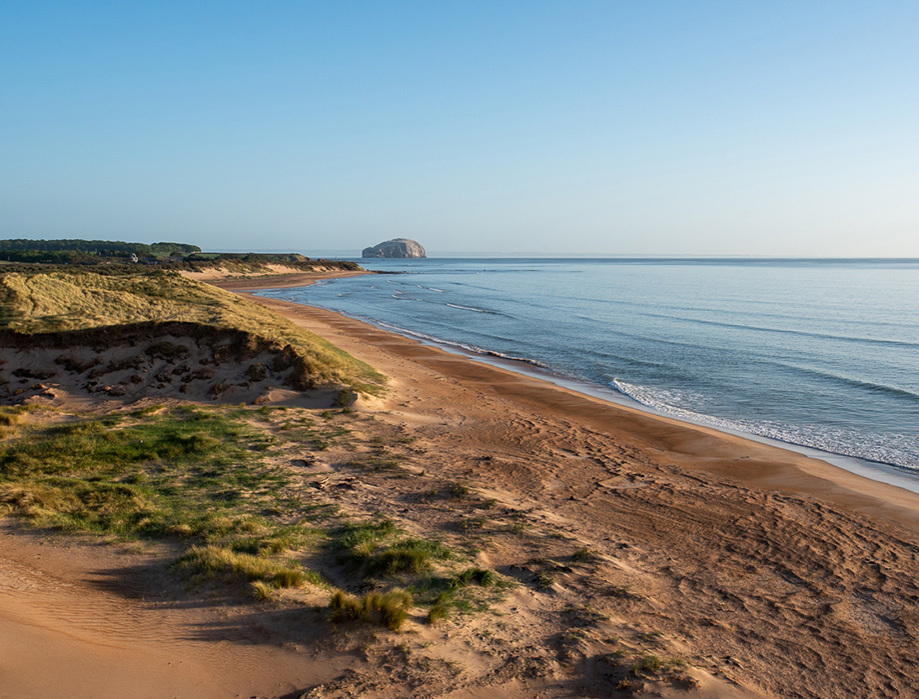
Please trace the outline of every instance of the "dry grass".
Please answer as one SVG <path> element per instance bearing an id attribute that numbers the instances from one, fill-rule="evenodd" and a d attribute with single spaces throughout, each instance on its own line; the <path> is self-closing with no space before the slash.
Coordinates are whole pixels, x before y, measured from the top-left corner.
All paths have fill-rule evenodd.
<path id="1" fill-rule="evenodd" d="M 177 273 L 158 271 L 120 276 L 105 276 L 89 272 L 11 273 L 0 275 L 0 326 L 17 332 L 29 334 L 151 322 L 186 322 L 240 330 L 276 344 L 280 348 L 290 346 L 302 360 L 304 373 L 314 379 L 317 385 L 339 385 L 370 393 L 379 392 L 385 378 L 369 366 L 355 359 L 327 341 L 260 306 L 239 296 L 204 283 L 184 278 Z"/>
<path id="2" fill-rule="evenodd" d="M 257 580 L 251 583 L 251 594 L 256 601 L 267 602 L 274 599 L 274 593 L 276 588 L 272 585 L 261 580 Z"/>
<path id="3" fill-rule="evenodd" d="M 288 561 L 279 561 L 244 553 L 239 553 L 225 547 L 211 545 L 193 547 L 174 564 L 181 570 L 207 578 L 237 578 L 248 581 L 260 581 L 271 584 L 278 588 L 300 587 L 306 583 L 307 575 L 298 564 Z"/>
<path id="4" fill-rule="evenodd" d="M 339 590 L 333 594 L 330 603 L 333 621 L 360 621 L 376 623 L 395 631 L 399 629 L 408 618 L 408 612 L 412 605 L 412 595 L 403 590 L 395 589 L 385 593 L 373 592 L 367 594 L 360 598 L 353 597 Z"/>

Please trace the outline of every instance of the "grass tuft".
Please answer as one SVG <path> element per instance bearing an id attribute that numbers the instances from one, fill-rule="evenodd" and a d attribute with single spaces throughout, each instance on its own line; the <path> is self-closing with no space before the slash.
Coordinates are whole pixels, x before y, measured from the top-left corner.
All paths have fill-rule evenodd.
<path id="1" fill-rule="evenodd" d="M 427 618 L 429 624 L 433 625 L 450 618 L 450 606 L 447 602 L 439 601 L 434 604 L 430 609 Z"/>
<path id="2" fill-rule="evenodd" d="M 484 587 L 490 587 L 498 584 L 499 579 L 496 574 L 492 570 L 477 568 L 469 568 L 454 576 L 451 580 L 449 584 L 450 589 L 456 589 L 474 584 Z"/>
<path id="3" fill-rule="evenodd" d="M 251 583 L 251 591 L 254 599 L 261 602 L 271 601 L 274 596 L 275 589 L 272 585 L 261 580 L 256 580 Z"/>
<path id="4" fill-rule="evenodd" d="M 572 556 L 574 560 L 580 563 L 596 563 L 599 559 L 598 555 L 588 547 L 584 546 L 575 552 Z"/>
<path id="5" fill-rule="evenodd" d="M 637 677 L 643 675 L 655 675 L 660 671 L 663 665 L 663 661 L 656 655 L 645 655 L 636 661 L 629 670 L 631 674 Z"/>
<path id="6" fill-rule="evenodd" d="M 238 553 L 226 547 L 210 545 L 206 546 L 195 546 L 176 560 L 175 564 L 177 568 L 197 577 L 212 578 L 228 577 L 252 581 L 270 582 L 279 588 L 299 587 L 305 584 L 307 576 L 299 565 L 288 561 L 280 562 L 248 554 Z"/>
<path id="7" fill-rule="evenodd" d="M 368 575 L 394 575 L 404 573 L 418 574 L 430 568 L 434 561 L 451 559 L 454 555 L 449 549 L 439 542 L 413 538 L 403 538 L 391 543 L 391 539 L 400 533 L 393 522 L 384 518 L 356 524 L 349 524 L 340 531 L 332 546 L 339 551 L 345 561 L 350 563 L 355 567 L 362 568 Z"/>
<path id="8" fill-rule="evenodd" d="M 330 601 L 331 617 L 333 622 L 350 621 L 359 621 L 379 624 L 397 632 L 408 618 L 408 612 L 412 604 L 412 596 L 404 590 L 394 589 L 385 593 L 373 592 L 367 594 L 360 598 L 353 597 L 339 590 L 334 593 Z"/>
<path id="9" fill-rule="evenodd" d="M 372 573 L 386 573 L 391 575 L 401 573 L 420 573 L 429 568 L 433 560 L 449 560 L 453 553 L 439 542 L 409 538 L 400 541 L 374 555 L 368 562 L 368 567 Z"/>

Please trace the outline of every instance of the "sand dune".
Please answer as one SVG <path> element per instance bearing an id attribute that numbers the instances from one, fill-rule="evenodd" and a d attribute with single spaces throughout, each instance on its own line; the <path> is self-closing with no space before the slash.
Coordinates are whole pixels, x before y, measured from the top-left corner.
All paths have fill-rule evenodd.
<path id="1" fill-rule="evenodd" d="M 233 329 L 217 329 L 198 323 L 145 323 L 34 335 L 0 332 L 0 403 L 7 405 L 49 400 L 58 405 L 114 405 L 131 403 L 139 400 L 176 398 L 193 401 L 251 402 L 272 403 L 280 396 L 287 396 L 299 386 L 295 354 L 279 345 Z M 300 403 L 328 407 L 336 400 L 337 390 L 317 390 L 299 393 Z"/>
<path id="2" fill-rule="evenodd" d="M 85 540 L 41 536 L 6 525 L 0 532 L 0 698 L 55 696 L 121 698 L 199 697 L 203 699 L 260 696 L 283 696 L 319 678 L 332 678 L 344 668 L 344 658 L 338 667 L 332 657 L 317 663 L 295 643 L 313 643 L 316 639 L 308 634 L 286 634 L 287 648 L 264 643 L 272 622 L 268 613 L 263 623 L 251 619 L 253 608 L 202 595 L 191 594 L 167 571 L 164 551 L 133 550 L 122 546 L 88 545 Z M 299 619 L 288 619 L 283 622 L 292 629 Z"/>

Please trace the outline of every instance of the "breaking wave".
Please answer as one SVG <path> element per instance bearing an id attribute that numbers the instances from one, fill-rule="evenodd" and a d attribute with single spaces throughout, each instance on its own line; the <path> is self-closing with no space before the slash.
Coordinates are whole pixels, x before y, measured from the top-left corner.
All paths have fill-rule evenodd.
<path id="1" fill-rule="evenodd" d="M 615 378 L 610 385 L 623 394 L 658 413 L 681 420 L 710 426 L 729 431 L 751 434 L 795 445 L 813 448 L 829 453 L 896 466 L 914 471 L 919 471 L 919 450 L 914 439 L 902 434 L 867 434 L 825 425 L 792 425 L 769 421 L 758 422 L 739 418 L 721 418 L 673 405 L 686 399 L 686 395 L 680 392 L 631 384 Z"/>

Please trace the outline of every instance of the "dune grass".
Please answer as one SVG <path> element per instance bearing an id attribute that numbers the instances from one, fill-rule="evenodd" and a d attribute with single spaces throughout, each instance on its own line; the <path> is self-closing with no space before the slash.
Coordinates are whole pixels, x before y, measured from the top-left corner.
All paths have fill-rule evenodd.
<path id="1" fill-rule="evenodd" d="M 0 499 L 38 525 L 60 529 L 129 536 L 161 535 L 174 533 L 205 536 L 217 534 L 231 526 L 218 515 L 223 511 L 237 511 L 235 505 L 245 492 L 248 498 L 262 499 L 287 484 L 285 474 L 258 464 L 256 455 L 271 439 L 242 420 L 212 409 L 177 408 L 154 415 L 132 415 L 79 419 L 64 424 L 25 429 L 18 438 L 5 441 L 0 448 Z"/>
<path id="2" fill-rule="evenodd" d="M 340 561 L 363 580 L 363 584 L 378 585 L 399 582 L 411 596 L 418 606 L 428 608 L 428 623 L 434 624 L 460 614 L 487 610 L 491 602 L 501 599 L 511 582 L 493 570 L 476 567 L 469 567 L 457 570 L 464 558 L 437 540 L 408 536 L 389 519 L 377 517 L 356 522 L 347 522 L 341 527 L 330 531 L 327 545 Z M 362 599 L 345 596 L 333 597 L 330 604 L 333 619 L 369 620 Z"/>
<path id="3" fill-rule="evenodd" d="M 355 359 L 329 342 L 259 305 L 232 293 L 198 281 L 188 279 L 174 272 L 159 271 L 124 275 L 102 275 L 90 272 L 58 272 L 0 274 L 0 328 L 30 334 L 154 322 L 183 322 L 239 330 L 277 345 L 279 349 L 289 345 L 302 361 L 302 371 L 315 385 L 344 386 L 361 392 L 378 393 L 385 379 L 370 366 Z"/>
<path id="4" fill-rule="evenodd" d="M 371 592 L 359 598 L 351 596 L 339 590 L 334 593 L 331 599 L 330 605 L 332 620 L 336 622 L 347 621 L 360 621 L 374 623 L 384 626 L 394 631 L 399 630 L 408 617 L 408 613 L 412 605 L 412 595 L 404 590 L 394 589 L 384 593 Z"/>
<path id="5" fill-rule="evenodd" d="M 471 567 L 463 570 L 447 578 L 431 578 L 422 590 L 418 591 L 419 603 L 429 605 L 427 621 L 431 625 L 452 617 L 455 612 L 465 613 L 487 609 L 489 599 L 494 600 L 501 598 L 503 593 L 511 584 L 509 580 L 500 576 L 494 570 Z M 478 588 L 478 592 L 490 590 L 492 595 L 470 593 L 470 588 Z"/>
<path id="6" fill-rule="evenodd" d="M 226 546 L 209 545 L 192 547 L 188 552 L 178 558 L 175 563 L 176 567 L 194 575 L 212 578 L 223 576 L 231 581 L 236 578 L 251 582 L 269 583 L 276 588 L 301 587 L 307 580 L 307 575 L 298 563 L 288 560 L 280 561 L 245 553 L 239 553 Z"/>
<path id="7" fill-rule="evenodd" d="M 431 621 L 483 609 L 503 588 L 505 580 L 489 569 L 460 567 L 469 562 L 436 540 L 408 534 L 391 520 L 380 516 L 344 515 L 318 491 L 303 488 L 302 468 L 285 465 L 309 443 L 336 440 L 345 450 L 356 436 L 350 436 L 341 421 L 352 419 L 342 413 L 338 420 L 315 419 L 316 411 L 280 407 L 224 406 L 148 407 L 93 417 L 33 406 L 0 407 L 0 514 L 10 513 L 35 526 L 69 533 L 98 535 L 119 540 L 165 540 L 175 551 L 174 570 L 193 579 L 244 587 L 250 599 L 272 601 L 281 589 L 309 585 L 327 589 L 331 584 L 301 563 L 304 559 L 348 590 L 384 589 L 355 597 L 343 591 L 330 599 L 333 620 L 365 622 L 395 629 L 402 626 L 414 601 L 423 608 L 431 608 Z M 342 579 L 337 561 L 345 563 L 346 578 Z"/>
<path id="8" fill-rule="evenodd" d="M 340 559 L 369 576 L 390 576 L 402 574 L 419 574 L 428 570 L 435 561 L 447 561 L 454 557 L 453 552 L 441 543 L 436 541 L 403 536 L 390 520 L 379 519 L 364 522 L 345 524 L 331 541 L 330 546 L 338 552 Z"/>
<path id="9" fill-rule="evenodd" d="M 274 438 L 266 429 L 274 409 L 177 407 L 138 411 L 91 418 L 74 417 L 62 424 L 33 424 L 22 418 L 27 409 L 0 409 L 0 420 L 10 432 L 0 444 L 0 506 L 38 527 L 130 539 L 170 538 L 186 549 L 177 562 L 178 569 L 199 577 L 247 581 L 262 580 L 277 588 L 297 586 L 314 579 L 288 556 L 321 536 L 311 526 L 269 514 L 297 507 L 300 503 L 289 495 L 290 473 L 265 459 Z"/>

